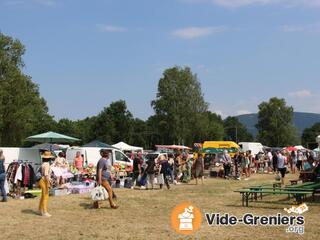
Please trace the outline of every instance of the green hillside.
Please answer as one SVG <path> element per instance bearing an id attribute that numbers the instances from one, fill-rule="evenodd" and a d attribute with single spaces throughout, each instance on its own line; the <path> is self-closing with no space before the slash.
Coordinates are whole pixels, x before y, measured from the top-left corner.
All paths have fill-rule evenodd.
<path id="1" fill-rule="evenodd" d="M 298 129 L 298 133 L 301 135 L 304 129 L 310 127 L 314 124 L 318 122 L 320 122 L 320 114 L 312 113 L 294 112 L 293 121 L 294 126 Z M 242 124 L 244 124 L 247 128 L 249 132 L 255 136 L 257 135 L 257 130 L 255 127 L 258 121 L 258 114 L 254 113 L 256 114 L 247 114 L 236 116 Z"/>

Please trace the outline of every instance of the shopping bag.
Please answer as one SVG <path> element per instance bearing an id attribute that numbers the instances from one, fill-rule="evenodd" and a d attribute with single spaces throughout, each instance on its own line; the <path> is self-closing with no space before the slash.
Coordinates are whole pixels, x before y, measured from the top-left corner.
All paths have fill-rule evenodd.
<path id="1" fill-rule="evenodd" d="M 157 177 L 157 183 L 160 184 L 164 184 L 164 179 L 163 174 L 159 174 Z"/>
<path id="2" fill-rule="evenodd" d="M 108 198 L 108 194 L 105 188 L 100 185 L 96 187 L 91 191 L 91 196 L 92 200 L 96 201 L 100 201 L 107 200 Z"/>

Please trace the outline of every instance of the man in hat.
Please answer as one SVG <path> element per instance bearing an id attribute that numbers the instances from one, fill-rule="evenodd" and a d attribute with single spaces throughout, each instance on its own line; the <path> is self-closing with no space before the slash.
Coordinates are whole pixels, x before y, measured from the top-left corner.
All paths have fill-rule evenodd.
<path id="1" fill-rule="evenodd" d="M 111 178 L 111 166 L 112 168 L 111 162 L 109 158 L 109 154 L 110 150 L 104 149 L 103 148 L 100 152 L 101 158 L 98 162 L 97 165 L 97 175 L 96 173 L 97 179 L 97 183 L 102 186 L 107 190 L 109 197 L 110 208 L 116 209 L 120 206 L 118 206 L 113 202 L 113 192 L 111 187 L 108 181 L 109 178 Z"/>

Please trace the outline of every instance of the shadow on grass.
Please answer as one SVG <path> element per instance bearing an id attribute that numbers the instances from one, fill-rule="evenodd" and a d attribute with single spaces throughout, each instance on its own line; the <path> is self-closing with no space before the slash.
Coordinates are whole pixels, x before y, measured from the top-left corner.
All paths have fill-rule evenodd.
<path id="1" fill-rule="evenodd" d="M 85 209 L 94 209 L 93 206 L 93 204 L 91 203 L 80 203 L 79 206 L 84 208 Z"/>
<path id="2" fill-rule="evenodd" d="M 23 214 L 38 215 L 39 215 L 39 212 L 36 211 L 31 209 L 25 209 L 21 211 Z"/>

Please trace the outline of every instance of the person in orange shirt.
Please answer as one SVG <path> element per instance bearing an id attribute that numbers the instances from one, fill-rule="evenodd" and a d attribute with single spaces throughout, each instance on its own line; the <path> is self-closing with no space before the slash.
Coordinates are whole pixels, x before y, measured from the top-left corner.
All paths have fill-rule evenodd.
<path id="1" fill-rule="evenodd" d="M 77 151 L 76 154 L 75 159 L 74 157 L 73 164 L 75 168 L 76 168 L 80 171 L 84 170 L 83 169 L 84 160 L 83 159 L 80 153 L 80 151 Z"/>

